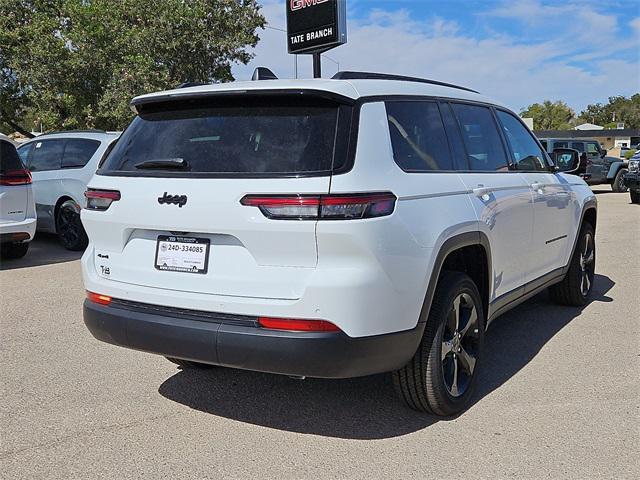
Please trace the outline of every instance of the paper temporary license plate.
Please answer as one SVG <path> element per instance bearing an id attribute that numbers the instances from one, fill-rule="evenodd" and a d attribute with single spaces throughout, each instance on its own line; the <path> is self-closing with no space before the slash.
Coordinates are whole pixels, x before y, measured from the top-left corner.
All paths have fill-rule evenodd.
<path id="1" fill-rule="evenodd" d="M 210 240 L 202 238 L 175 236 L 162 235 L 157 237 L 157 243 L 155 263 L 155 268 L 159 270 L 192 273 L 206 274 L 207 270 L 210 244 Z"/>

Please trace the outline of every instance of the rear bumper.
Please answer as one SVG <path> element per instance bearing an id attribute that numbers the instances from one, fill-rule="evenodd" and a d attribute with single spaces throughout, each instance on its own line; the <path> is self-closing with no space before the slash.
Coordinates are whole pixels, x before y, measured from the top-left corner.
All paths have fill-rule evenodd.
<path id="1" fill-rule="evenodd" d="M 33 239 L 36 229 L 36 218 L 30 218 L 28 217 L 23 220 L 18 222 L 6 223 L 0 224 L 0 242 L 29 241 Z M 29 235 L 25 240 L 24 234 Z M 17 238 L 21 237 L 20 241 L 13 238 Z"/>
<path id="2" fill-rule="evenodd" d="M 157 309 L 148 310 L 116 304 L 105 306 L 85 300 L 83 309 L 85 324 L 96 339 L 112 344 L 172 357 L 235 368 L 280 374 L 326 378 L 348 378 L 390 371 L 402 367 L 415 353 L 423 333 L 424 324 L 420 322 L 415 329 L 390 334 L 353 338 L 343 333 L 318 333 L 278 331 L 261 328 L 248 317 L 234 318 L 228 315 L 199 319 L 194 315 L 174 313 L 156 313 Z"/>

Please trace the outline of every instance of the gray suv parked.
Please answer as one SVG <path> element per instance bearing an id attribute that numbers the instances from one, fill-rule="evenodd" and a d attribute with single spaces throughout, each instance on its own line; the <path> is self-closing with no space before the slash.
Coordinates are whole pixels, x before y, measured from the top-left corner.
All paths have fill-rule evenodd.
<path id="1" fill-rule="evenodd" d="M 590 185 L 605 184 L 611 184 L 613 192 L 626 192 L 628 189 L 624 182 L 624 176 L 627 172 L 628 162 L 619 158 L 607 156 L 607 150 L 602 149 L 598 141 L 593 139 L 542 138 L 539 139 L 543 147 L 551 154 L 555 149 L 564 148 L 576 149 L 580 154 L 580 168 L 576 173 L 583 177 L 586 182 Z"/>

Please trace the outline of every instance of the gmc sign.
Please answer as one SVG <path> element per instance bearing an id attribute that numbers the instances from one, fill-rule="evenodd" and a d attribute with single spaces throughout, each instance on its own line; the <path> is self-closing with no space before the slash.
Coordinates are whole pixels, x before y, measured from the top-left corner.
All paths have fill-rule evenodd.
<path id="1" fill-rule="evenodd" d="M 288 52 L 293 54 L 304 53 L 316 53 L 325 51 L 345 43 L 347 39 L 346 30 L 346 0 L 286 0 L 287 28 L 287 36 Z"/>

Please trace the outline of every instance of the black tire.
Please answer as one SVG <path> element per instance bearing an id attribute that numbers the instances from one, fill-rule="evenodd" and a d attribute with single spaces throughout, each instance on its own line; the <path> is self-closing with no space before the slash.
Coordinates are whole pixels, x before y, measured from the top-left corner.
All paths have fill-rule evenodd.
<path id="1" fill-rule="evenodd" d="M 80 208 L 78 204 L 72 200 L 67 200 L 59 207 L 56 216 L 56 230 L 61 243 L 67 250 L 76 251 L 80 251 L 85 249 L 88 243 L 88 238 L 80 219 Z"/>
<path id="2" fill-rule="evenodd" d="M 483 349 L 485 324 L 483 308 L 478 289 L 469 276 L 460 272 L 446 271 L 441 274 L 428 317 L 422 340 L 413 358 L 402 368 L 392 373 L 394 385 L 399 396 L 413 409 L 441 416 L 449 416 L 459 413 L 467 406 L 476 382 L 479 363 Z M 465 318 L 462 328 L 461 320 L 463 313 Z M 458 306 L 458 315 L 456 320 L 455 310 Z"/>
<path id="3" fill-rule="evenodd" d="M 549 292 L 552 300 L 559 304 L 571 306 L 584 306 L 589 300 L 592 291 L 595 274 L 595 263 L 596 259 L 595 236 L 593 228 L 590 223 L 584 222 L 581 228 L 575 250 L 572 257 L 569 269 L 565 277 L 561 282 L 550 287 Z"/>
<path id="4" fill-rule="evenodd" d="M 621 168 L 617 173 L 613 181 L 612 186 L 612 191 L 620 193 L 627 192 L 628 188 L 624 182 L 624 175 L 629 171 L 625 168 Z"/>
<path id="5" fill-rule="evenodd" d="M 22 243 L 5 243 L 1 245 L 0 252 L 0 258 L 5 259 L 16 259 L 24 257 L 28 251 L 29 247 L 29 242 L 24 242 Z"/>
<path id="6" fill-rule="evenodd" d="M 165 357 L 167 360 L 184 368 L 203 369 L 209 369 L 214 367 L 214 365 L 206 364 L 187 360 L 170 357 Z"/>
<path id="7" fill-rule="evenodd" d="M 640 191 L 636 190 L 630 190 L 630 197 L 631 203 L 638 204 L 640 203 Z"/>

